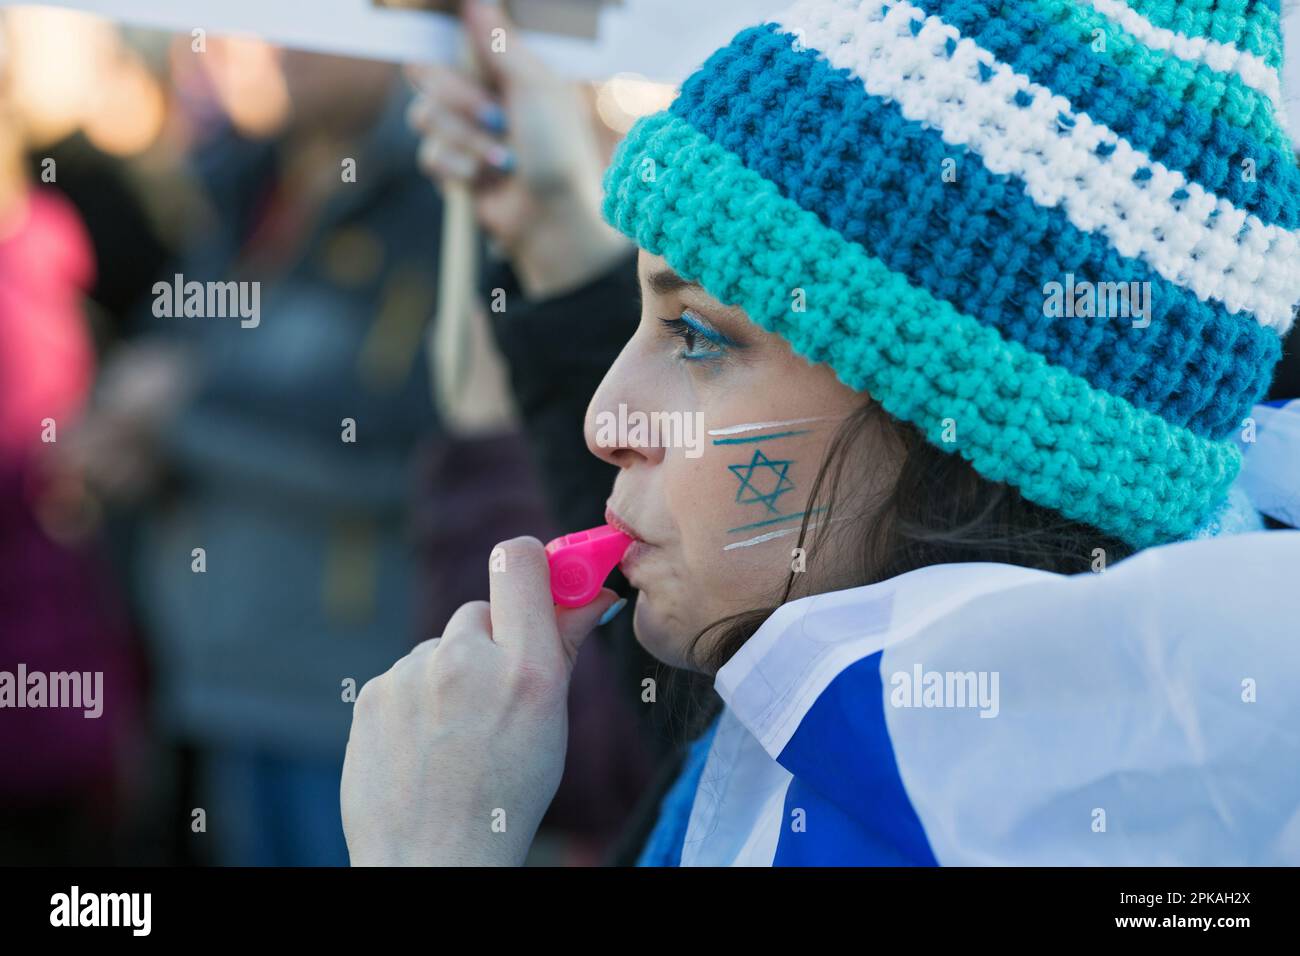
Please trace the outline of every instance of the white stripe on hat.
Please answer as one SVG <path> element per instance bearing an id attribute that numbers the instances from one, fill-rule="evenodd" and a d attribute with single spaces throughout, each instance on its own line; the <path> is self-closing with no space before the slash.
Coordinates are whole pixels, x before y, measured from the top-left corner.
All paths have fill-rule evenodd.
<path id="1" fill-rule="evenodd" d="M 1018 176 L 1033 202 L 1048 208 L 1060 206 L 1077 229 L 1102 235 L 1123 256 L 1145 260 L 1159 275 L 1205 299 L 1216 299 L 1232 312 L 1250 311 L 1260 323 L 1285 333 L 1293 321 L 1293 307 L 1300 299 L 1300 234 L 1266 223 L 1154 160 L 1107 127 L 1072 109 L 1067 99 L 1021 75 L 953 27 L 902 0 L 800 0 L 780 22 L 780 28 L 862 82 L 868 94 L 894 101 L 907 119 L 940 129 L 946 142 L 971 147 L 991 173 Z M 1107 157 L 1096 155 L 1098 145 L 1114 147 Z M 1151 176 L 1141 183 L 1132 178 L 1141 169 Z M 980 79 L 980 65 L 993 72 L 987 81 Z M 945 49 L 949 39 L 958 44 L 950 58 Z M 913 22 L 923 24 L 915 36 Z"/>
<path id="2" fill-rule="evenodd" d="M 1157 26 L 1121 0 L 1087 0 L 1090 6 L 1150 48 L 1170 53 L 1178 58 L 1193 64 L 1203 64 L 1218 72 L 1236 74 L 1249 86 L 1267 97 L 1272 103 L 1279 122 L 1286 129 L 1287 119 L 1279 75 L 1258 55 L 1239 49 L 1235 45 L 1203 37 L 1191 37 Z"/>

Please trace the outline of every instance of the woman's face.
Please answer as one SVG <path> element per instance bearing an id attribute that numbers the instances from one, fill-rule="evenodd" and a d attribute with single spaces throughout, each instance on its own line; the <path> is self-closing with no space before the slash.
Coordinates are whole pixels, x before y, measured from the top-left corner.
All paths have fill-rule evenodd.
<path id="1" fill-rule="evenodd" d="M 661 258 L 642 251 L 637 264 L 643 305 L 639 327 L 603 380 L 588 409 L 584 431 L 591 452 L 619 467 L 606 519 L 637 537 L 621 567 L 638 594 L 634 624 L 639 641 L 660 660 L 678 667 L 699 667 L 686 657 L 690 643 L 703 628 L 731 614 L 770 605 L 778 599 L 790 572 L 811 558 L 793 553 L 813 482 L 840 420 L 863 404 L 865 398 L 839 382 L 831 370 L 797 357 L 782 339 L 757 327 L 739 308 L 725 306 L 697 285 L 684 283 Z"/>

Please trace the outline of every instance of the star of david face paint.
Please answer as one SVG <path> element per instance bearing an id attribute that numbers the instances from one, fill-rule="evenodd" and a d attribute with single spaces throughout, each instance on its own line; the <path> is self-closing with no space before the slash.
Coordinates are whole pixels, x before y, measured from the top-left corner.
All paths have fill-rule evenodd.
<path id="1" fill-rule="evenodd" d="M 620 468 L 609 501 L 608 520 L 637 538 L 624 559 L 623 571 L 638 593 L 634 624 L 639 641 L 664 662 L 680 667 L 697 667 L 687 653 L 692 640 L 707 626 L 729 615 L 777 603 L 797 556 L 792 554 L 809 502 L 812 485 L 840 421 L 866 400 L 838 381 L 831 370 L 797 357 L 783 340 L 752 323 L 742 310 L 727 306 L 675 274 L 663 259 L 641 252 L 638 264 L 643 309 L 638 329 L 608 373 L 588 408 L 586 434 L 590 451 Z M 622 403 L 623 415 L 698 416 L 703 423 L 703 453 L 662 440 L 657 443 L 611 440 L 596 424 L 616 413 Z M 819 504 L 807 518 L 814 528 L 825 506 Z"/>
<path id="2" fill-rule="evenodd" d="M 711 443 L 715 446 L 738 446 L 734 451 L 742 456 L 739 462 L 727 466 L 739 482 L 735 499 L 735 504 L 755 506 L 748 509 L 749 521 L 728 530 L 729 535 L 753 531 L 753 536 L 727 543 L 722 551 L 749 547 L 792 534 L 800 527 L 804 516 L 810 512 L 813 517 L 826 509 L 819 507 L 786 510 L 789 506 L 780 504 L 780 499 L 798 488 L 790 470 L 798 463 L 793 459 L 781 457 L 779 446 L 784 440 L 814 433 L 820 418 L 750 423 L 709 431 Z"/>

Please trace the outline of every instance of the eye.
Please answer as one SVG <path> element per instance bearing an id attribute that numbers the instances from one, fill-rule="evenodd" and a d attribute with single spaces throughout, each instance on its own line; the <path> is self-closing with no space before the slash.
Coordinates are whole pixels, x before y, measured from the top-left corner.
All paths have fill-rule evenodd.
<path id="1" fill-rule="evenodd" d="M 684 310 L 677 319 L 660 319 L 662 324 L 669 334 L 681 340 L 684 347 L 678 354 L 680 358 L 693 361 L 718 359 L 737 344 L 716 329 L 700 316 L 690 310 Z"/>

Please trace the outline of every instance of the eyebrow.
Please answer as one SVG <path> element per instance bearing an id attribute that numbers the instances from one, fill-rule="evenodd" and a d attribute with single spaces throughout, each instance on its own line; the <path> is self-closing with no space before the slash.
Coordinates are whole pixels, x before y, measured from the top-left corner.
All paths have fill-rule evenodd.
<path id="1" fill-rule="evenodd" d="M 650 275 L 647 279 L 647 284 L 656 295 L 664 296 L 685 290 L 697 290 L 702 288 L 698 282 L 689 282 L 670 270 L 660 270 Z"/>

